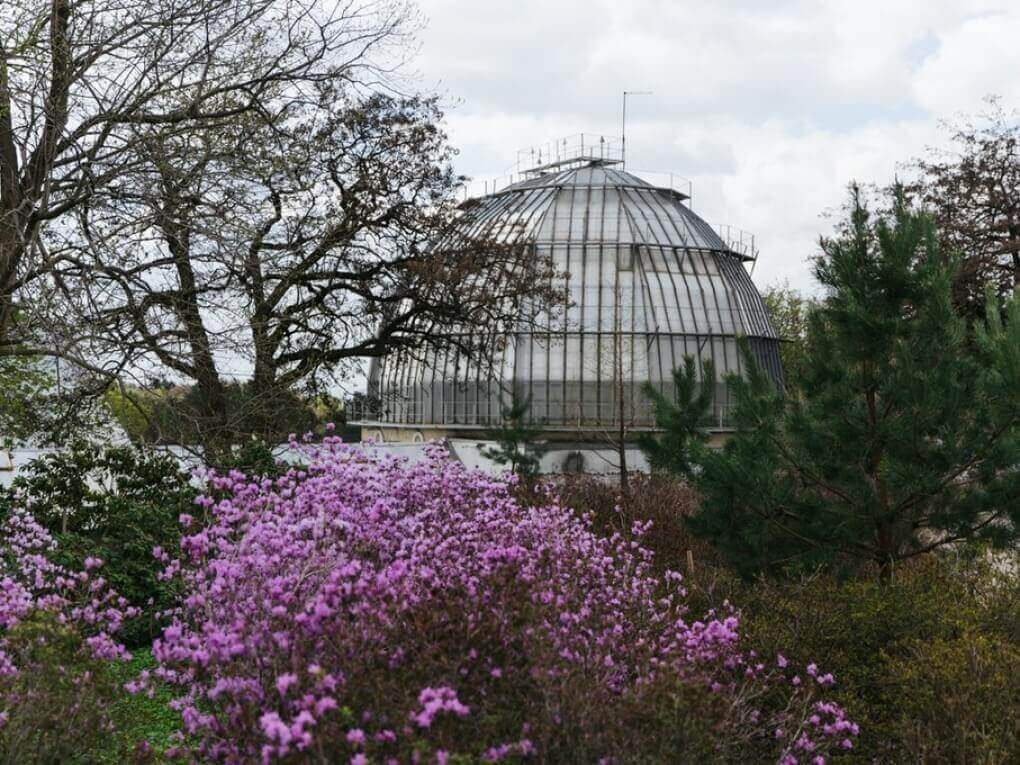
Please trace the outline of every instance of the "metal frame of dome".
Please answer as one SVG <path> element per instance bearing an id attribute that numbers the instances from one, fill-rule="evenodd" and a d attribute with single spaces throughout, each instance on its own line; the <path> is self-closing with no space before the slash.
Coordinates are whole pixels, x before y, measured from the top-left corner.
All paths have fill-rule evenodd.
<path id="1" fill-rule="evenodd" d="M 583 435 L 615 429 L 624 421 L 628 430 L 654 429 L 651 406 L 641 389 L 646 381 L 665 391 L 672 390 L 672 372 L 687 355 L 712 359 L 718 376 L 743 371 L 736 336 L 745 335 L 757 359 L 780 384 L 779 339 L 744 264 L 756 256 L 751 238 L 722 236 L 684 204 L 687 194 L 650 184 L 626 170 L 602 147 L 602 156 L 568 155 L 533 169 L 521 180 L 493 193 L 466 201 L 457 234 L 471 240 L 524 246 L 538 257 L 550 257 L 556 271 L 565 273 L 565 304 L 518 328 L 493 361 L 484 365 L 451 349 L 429 351 L 424 357 L 401 351 L 373 362 L 368 376 L 371 411 L 355 414 L 362 427 L 438 433 L 492 428 L 501 422 L 505 408 L 513 395 L 530 402 L 530 418 L 550 433 Z M 724 383 L 717 382 L 715 429 L 726 430 L 729 404 Z"/>

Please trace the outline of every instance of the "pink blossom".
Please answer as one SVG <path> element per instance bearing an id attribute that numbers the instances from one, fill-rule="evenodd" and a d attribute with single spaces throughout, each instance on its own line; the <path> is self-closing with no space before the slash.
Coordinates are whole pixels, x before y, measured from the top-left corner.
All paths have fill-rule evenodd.
<path id="1" fill-rule="evenodd" d="M 286 696 L 288 689 L 297 683 L 298 679 L 296 675 L 292 673 L 286 673 L 277 677 L 275 685 L 278 692 L 281 696 Z"/>
<path id="2" fill-rule="evenodd" d="M 347 742 L 353 745 L 360 746 L 364 745 L 366 738 L 364 731 L 356 728 L 348 731 L 345 738 Z"/>
<path id="3" fill-rule="evenodd" d="M 250 478 L 239 472 L 206 475 L 210 496 L 200 499 L 204 524 L 181 538 L 181 556 L 167 562 L 164 577 L 182 588 L 185 598 L 176 619 L 153 645 L 161 679 L 180 685 L 180 705 L 196 760 L 215 762 L 297 760 L 310 750 L 340 762 L 358 748 L 353 761 L 405 761 L 409 752 L 430 751 L 452 757 L 449 741 L 462 740 L 470 760 L 546 756 L 527 733 L 527 725 L 561 725 L 562 689 L 583 682 L 606 703 L 632 697 L 660 676 L 715 689 L 740 704 L 739 683 L 774 684 L 821 720 L 809 737 L 812 755 L 828 751 L 855 733 L 839 706 L 813 707 L 820 682 L 796 690 L 742 652 L 739 616 L 730 604 L 699 619 L 689 616 L 679 574 L 658 575 L 640 541 L 620 534 L 605 538 L 550 492 L 539 507 L 518 502 L 508 481 L 470 471 L 433 446 L 416 464 L 354 450 L 329 435 L 319 447 L 296 444 L 307 464 L 276 479 Z M 483 740 L 478 722 L 506 705 L 515 682 L 478 682 L 501 677 L 526 680 L 530 695 L 520 710 L 521 733 L 508 739 Z M 776 729 L 777 717 L 746 710 L 762 731 Z M 791 731 L 806 727 L 803 718 L 783 720 Z M 794 746 L 784 738 L 775 747 Z"/>

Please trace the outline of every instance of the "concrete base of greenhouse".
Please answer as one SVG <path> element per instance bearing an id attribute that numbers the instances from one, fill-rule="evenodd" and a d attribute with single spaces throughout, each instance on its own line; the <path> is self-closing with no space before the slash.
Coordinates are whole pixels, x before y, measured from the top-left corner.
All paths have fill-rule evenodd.
<path id="1" fill-rule="evenodd" d="M 430 442 L 442 442 L 457 459 L 469 467 L 495 474 L 505 469 L 483 455 L 483 450 L 495 445 L 489 431 L 473 427 L 455 429 L 448 427 L 411 427 L 374 423 L 362 423 L 363 445 L 380 451 L 408 454 Z M 579 433 L 575 428 L 543 431 L 543 445 L 547 448 L 540 461 L 540 472 L 547 474 L 580 473 L 611 475 L 619 474 L 619 453 L 609 434 Z M 628 444 L 625 453 L 628 470 L 649 471 L 647 459 L 636 445 Z M 726 430 L 710 433 L 709 445 L 717 449 L 724 444 L 729 435 Z"/>

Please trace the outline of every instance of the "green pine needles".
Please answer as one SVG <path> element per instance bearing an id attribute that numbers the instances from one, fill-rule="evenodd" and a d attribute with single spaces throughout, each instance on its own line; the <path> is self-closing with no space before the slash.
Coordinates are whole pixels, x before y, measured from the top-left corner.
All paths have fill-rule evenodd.
<path id="1" fill-rule="evenodd" d="M 652 397 L 663 437 L 642 442 L 653 467 L 688 477 L 703 494 L 702 507 L 690 521 L 693 530 L 713 542 L 744 574 L 777 573 L 868 561 L 888 580 L 896 563 L 952 543 L 979 538 L 999 547 L 1016 544 L 1020 527 L 1020 296 L 1015 295 L 1002 311 L 990 292 L 984 323 L 970 327 L 953 307 L 950 290 L 956 262 L 938 251 L 935 228 L 927 215 L 912 208 L 898 189 L 890 213 L 873 218 L 854 190 L 849 218 L 838 237 L 824 240 L 814 271 L 828 295 L 809 312 L 803 370 L 794 395 L 778 391 L 744 344 L 746 375 L 727 377 L 736 431 L 720 451 L 708 448 L 699 422 L 710 406 L 711 385 L 697 385 L 691 359 L 676 374 L 676 402 Z"/>
<path id="2" fill-rule="evenodd" d="M 481 455 L 495 462 L 525 480 L 531 480 L 538 477 L 541 459 L 548 449 L 547 445 L 539 440 L 542 430 L 532 425 L 529 416 L 531 398 L 521 398 L 515 392 L 509 404 L 502 409 L 502 420 L 499 427 L 486 434 L 496 444 L 480 448 Z"/>
<path id="3" fill-rule="evenodd" d="M 686 355 L 683 367 L 674 370 L 674 398 L 670 399 L 649 383 L 644 384 L 644 393 L 650 400 L 657 425 L 666 431 L 668 437 L 660 439 L 649 433 L 640 433 L 636 441 L 648 459 L 652 470 L 671 473 L 688 478 L 692 477 L 696 463 L 707 441 L 706 423 L 710 421 L 713 408 L 714 367 L 710 359 L 701 361 L 703 385 L 699 378 L 696 359 Z"/>

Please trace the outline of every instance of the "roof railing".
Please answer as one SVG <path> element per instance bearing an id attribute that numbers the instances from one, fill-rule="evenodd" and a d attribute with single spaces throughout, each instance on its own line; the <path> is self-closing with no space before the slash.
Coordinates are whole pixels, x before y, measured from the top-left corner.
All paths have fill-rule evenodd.
<path id="1" fill-rule="evenodd" d="M 622 138 L 595 133 L 578 133 L 517 151 L 515 165 L 506 173 L 498 177 L 485 179 L 467 179 L 461 185 L 460 193 L 464 201 L 497 193 L 511 185 L 547 174 L 594 164 L 609 165 L 619 165 L 623 163 Z M 631 170 L 631 172 L 652 186 L 675 193 L 681 201 L 686 201 L 689 208 L 693 206 L 693 182 L 680 174 L 670 172 Z"/>
<path id="2" fill-rule="evenodd" d="M 622 139 L 617 137 L 590 133 L 579 133 L 517 151 L 515 172 L 531 177 L 552 171 L 597 162 L 605 164 L 619 164 L 623 162 Z"/>
<path id="3" fill-rule="evenodd" d="M 494 178 L 467 179 L 460 186 L 460 194 L 462 201 L 473 199 L 494 194 L 516 183 L 536 177 L 532 170 L 519 173 L 510 173 Z M 654 187 L 672 192 L 689 207 L 693 210 L 693 184 L 691 180 L 677 173 L 669 172 L 636 170 L 631 173 Z M 590 160 L 584 160 L 581 165 L 588 164 Z"/>
<path id="4" fill-rule="evenodd" d="M 755 235 L 737 227 L 726 224 L 716 225 L 716 231 L 729 250 L 747 261 L 756 261 L 758 254 Z"/>
<path id="5" fill-rule="evenodd" d="M 512 173 L 503 176 L 485 179 L 467 179 L 460 185 L 460 193 L 463 201 L 497 193 L 511 185 L 526 179 L 525 175 Z"/>
<path id="6" fill-rule="evenodd" d="M 693 181 L 677 173 L 660 171 L 628 170 L 628 172 L 638 177 L 654 187 L 670 191 L 678 195 L 685 202 L 689 208 L 693 209 Z"/>

